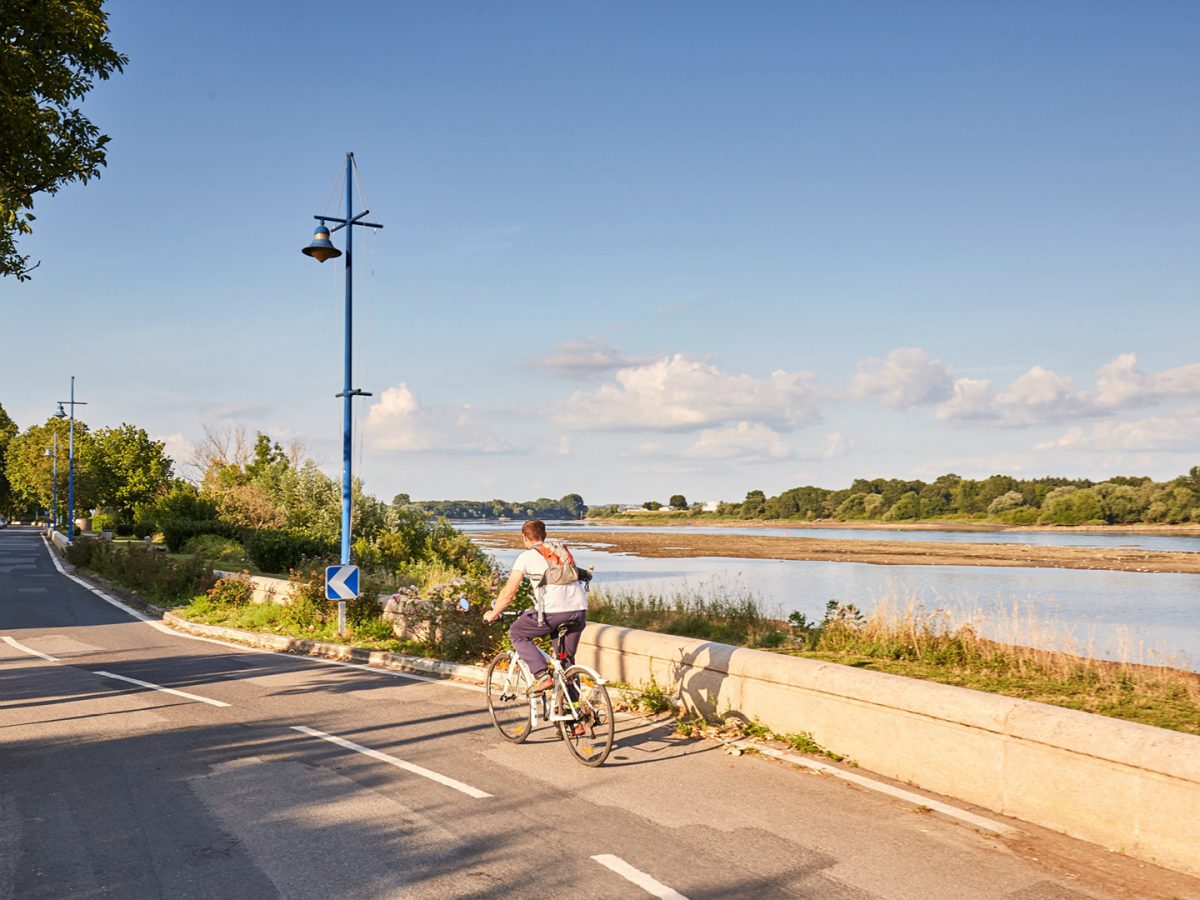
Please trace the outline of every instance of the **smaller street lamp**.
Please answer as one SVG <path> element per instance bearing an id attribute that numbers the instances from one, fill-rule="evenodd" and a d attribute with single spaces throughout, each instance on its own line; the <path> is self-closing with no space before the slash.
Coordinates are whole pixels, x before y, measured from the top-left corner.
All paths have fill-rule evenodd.
<path id="1" fill-rule="evenodd" d="M 71 376 L 70 387 L 70 400 L 58 402 L 59 410 L 53 415 L 61 419 L 67 415 L 63 409 L 64 404 L 70 405 L 69 458 L 68 496 L 68 541 L 73 542 L 75 536 L 74 531 L 75 512 L 74 501 L 74 459 L 73 448 L 74 410 L 76 405 L 87 405 L 86 401 L 75 401 L 74 396 L 74 390 L 75 376 Z"/>
<path id="2" fill-rule="evenodd" d="M 56 530 L 58 526 L 57 481 L 57 431 L 53 431 L 53 449 L 47 448 L 44 455 L 53 459 L 52 468 L 52 493 L 53 497 L 51 529 Z M 63 413 L 60 405 L 59 413 L 54 416 L 60 418 L 66 414 Z"/>

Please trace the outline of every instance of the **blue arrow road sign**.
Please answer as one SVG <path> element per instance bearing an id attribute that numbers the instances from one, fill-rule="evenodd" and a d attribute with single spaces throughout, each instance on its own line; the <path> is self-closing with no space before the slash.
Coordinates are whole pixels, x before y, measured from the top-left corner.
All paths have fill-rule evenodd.
<path id="1" fill-rule="evenodd" d="M 359 570 L 357 566 L 351 565 L 326 566 L 325 573 L 325 592 L 327 600 L 352 600 L 358 596 L 359 588 Z"/>

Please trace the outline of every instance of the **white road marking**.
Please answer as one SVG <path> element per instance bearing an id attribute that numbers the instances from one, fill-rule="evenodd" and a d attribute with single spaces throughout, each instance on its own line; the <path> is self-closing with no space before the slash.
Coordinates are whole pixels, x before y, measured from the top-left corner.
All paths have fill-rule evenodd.
<path id="1" fill-rule="evenodd" d="M 20 643 L 9 636 L 0 636 L 4 642 L 23 652 L 36 656 L 48 661 L 61 662 L 61 659 L 40 652 Z"/>
<path id="2" fill-rule="evenodd" d="M 667 900 L 688 900 L 684 896 L 653 878 L 649 875 L 635 868 L 617 856 L 609 854 L 601 854 L 590 857 L 595 861 L 608 868 L 632 883 L 640 887 L 650 895 Z"/>
<path id="3" fill-rule="evenodd" d="M 250 654 L 271 656 L 299 663 L 308 663 L 362 670 L 377 674 L 384 674 L 403 679 L 439 684 L 478 693 L 486 692 L 486 687 L 435 677 L 423 676 L 391 669 L 316 657 L 292 655 L 277 651 L 255 648 L 219 639 L 190 634 L 172 628 L 138 610 L 131 607 L 65 570 L 53 549 L 47 543 L 46 548 L 54 565 L 61 574 L 100 598 L 134 618 L 165 634 L 181 638 L 213 644 Z"/>
<path id="4" fill-rule="evenodd" d="M 1008 836 L 1021 834 L 1020 830 L 904 789 L 795 754 L 743 741 L 732 741 L 732 745 L 800 766 L 833 776 L 861 787 L 891 796 L 960 820 L 979 828 L 996 834 Z"/>
<path id="5" fill-rule="evenodd" d="M 204 697 L 129 677 L 105 671 L 92 671 L 97 675 L 124 681 L 144 687 L 156 690 L 191 700 L 208 704 L 219 707 L 230 707 L 228 703 Z"/>
<path id="6" fill-rule="evenodd" d="M 491 798 L 491 794 L 433 771 L 339 737 L 304 726 L 291 726 L 293 730 L 328 741 L 337 745 L 363 754 L 367 756 L 429 779 L 478 799 Z"/>

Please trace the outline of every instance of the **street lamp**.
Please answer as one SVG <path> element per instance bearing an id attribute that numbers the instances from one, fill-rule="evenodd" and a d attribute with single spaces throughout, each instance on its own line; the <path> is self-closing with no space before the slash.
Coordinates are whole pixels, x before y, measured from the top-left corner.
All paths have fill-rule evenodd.
<path id="1" fill-rule="evenodd" d="M 74 537 L 75 508 L 74 503 L 74 466 L 73 443 L 74 412 L 76 405 L 87 405 L 86 401 L 75 401 L 74 396 L 74 390 L 75 376 L 71 376 L 70 387 L 70 400 L 58 402 L 59 408 L 55 414 L 55 418 L 64 418 L 66 414 L 63 409 L 63 404 L 70 405 L 69 456 L 68 498 L 68 541 L 73 543 Z"/>
<path id="2" fill-rule="evenodd" d="M 44 455 L 53 458 L 52 469 L 52 493 L 53 497 L 51 530 L 57 530 L 58 524 L 57 487 L 57 430 L 53 431 L 53 449 L 47 448 Z M 58 413 L 62 413 L 61 405 Z M 57 412 L 54 417 L 60 417 Z"/>
<path id="3" fill-rule="evenodd" d="M 350 564 L 352 493 L 351 461 L 352 457 L 352 430 L 351 401 L 354 396 L 371 396 L 370 393 L 351 387 L 352 339 L 352 267 L 353 225 L 378 229 L 384 227 L 379 224 L 361 221 L 371 210 L 366 210 L 355 215 L 353 211 L 352 190 L 355 162 L 353 153 L 347 153 L 345 178 L 346 196 L 346 218 L 319 215 L 313 216 L 321 223 L 315 230 L 312 242 L 300 252 L 321 262 L 341 256 L 341 252 L 330 242 L 330 234 L 346 227 L 345 272 L 345 291 L 344 384 L 342 392 L 335 396 L 343 399 L 343 472 L 341 546 L 340 563 L 345 566 Z M 344 633 L 346 608 L 345 601 L 338 601 L 338 632 Z M 328 222 L 336 223 L 333 228 L 328 227 Z"/>

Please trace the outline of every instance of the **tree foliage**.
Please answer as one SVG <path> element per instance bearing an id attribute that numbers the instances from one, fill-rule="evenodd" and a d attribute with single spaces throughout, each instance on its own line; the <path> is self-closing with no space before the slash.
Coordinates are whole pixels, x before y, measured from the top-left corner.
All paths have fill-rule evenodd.
<path id="1" fill-rule="evenodd" d="M 36 0 L 30 3 L 5 0 L 0 6 L 0 118 L 6 132 L 0 143 L 0 273 L 26 280 L 34 267 L 16 248 L 18 236 L 32 232 L 34 195 L 41 193 L 55 194 L 63 185 L 76 181 L 84 183 L 97 176 L 106 162 L 106 146 L 109 141 L 76 105 L 92 88 L 96 79 L 106 80 L 113 72 L 121 72 L 128 59 L 110 46 L 107 18 L 100 0 Z"/>
<path id="2" fill-rule="evenodd" d="M 119 521 L 132 523 L 135 508 L 153 501 L 170 483 L 173 473 L 173 462 L 165 453 L 165 443 L 151 439 L 145 430 L 128 424 L 123 424 L 116 428 L 97 430 L 90 446 L 95 458 L 89 461 L 96 483 L 99 505 L 112 508 L 117 513 Z"/>
<path id="3" fill-rule="evenodd" d="M 8 481 L 4 466 L 5 453 L 10 442 L 19 432 L 19 428 L 0 404 L 0 515 L 10 516 L 13 511 L 13 493 Z"/>
<path id="4" fill-rule="evenodd" d="M 896 479 L 855 479 L 849 488 L 835 490 L 810 485 L 788 489 L 769 499 L 759 490 L 749 491 L 742 503 L 721 503 L 716 515 L 756 519 L 796 519 L 810 521 L 819 519 L 895 521 L 943 517 L 972 518 L 992 517 L 1011 524 L 1108 524 L 1200 522 L 1200 466 L 1194 466 L 1187 474 L 1160 484 L 1145 476 L 1115 476 L 1099 484 L 1090 480 L 1049 477 L 1024 480 L 997 474 L 983 479 L 966 479 L 950 472 L 929 483 Z"/>
<path id="5" fill-rule="evenodd" d="M 28 516 L 38 515 L 50 507 L 53 494 L 54 459 L 46 454 L 54 445 L 53 437 L 57 434 L 58 460 L 58 496 L 61 503 L 67 496 L 69 465 L 69 420 L 51 417 L 43 425 L 33 425 L 10 440 L 5 451 L 4 464 L 5 474 L 13 495 L 14 510 Z M 86 424 L 77 418 L 74 425 L 75 472 L 74 477 L 76 510 L 87 510 L 97 505 L 99 497 L 95 466 L 98 458 L 93 449 L 94 440 Z"/>
<path id="6" fill-rule="evenodd" d="M 486 501 L 454 500 L 421 501 L 410 504 L 430 515 L 454 519 L 480 519 L 501 518 L 524 519 L 536 518 L 543 519 L 581 519 L 587 514 L 588 507 L 578 493 L 570 493 L 557 500 L 546 498 L 519 502 L 495 499 Z M 406 493 L 396 498 L 405 497 L 408 504 Z"/>

